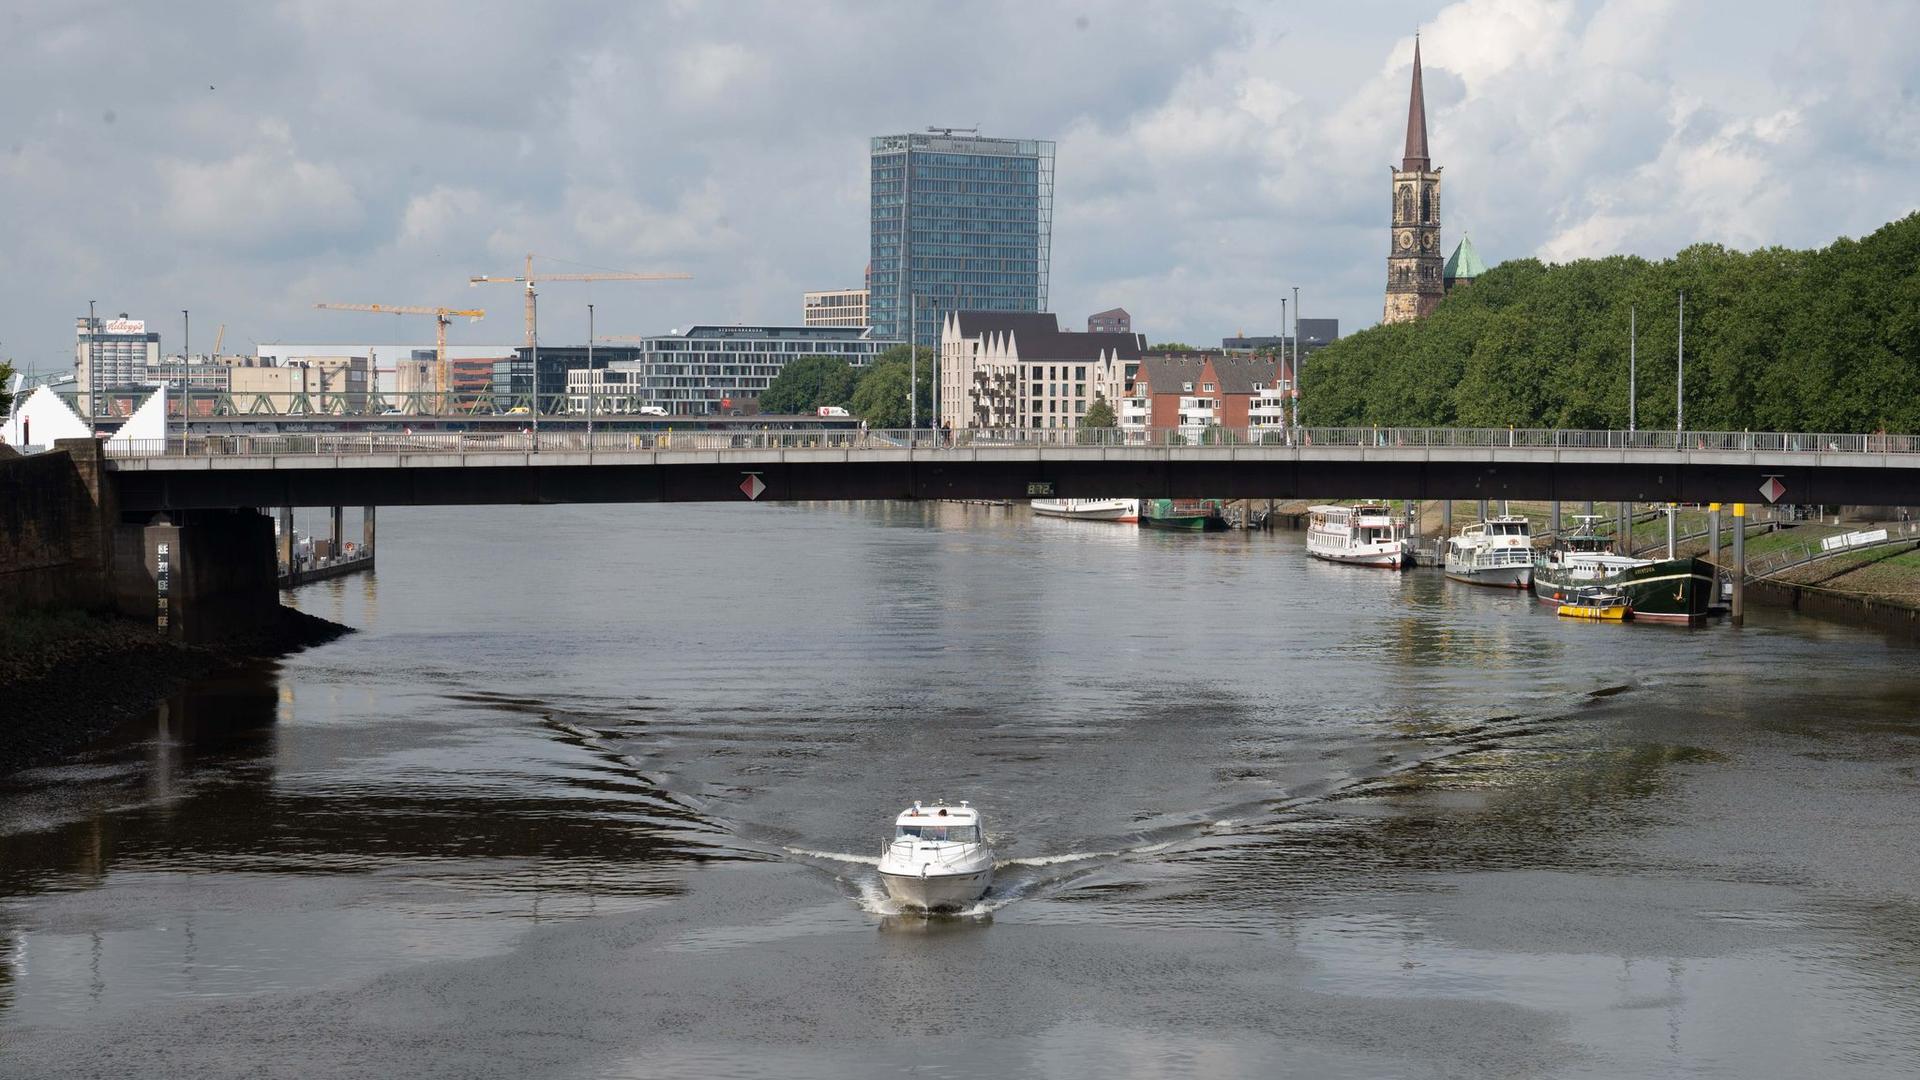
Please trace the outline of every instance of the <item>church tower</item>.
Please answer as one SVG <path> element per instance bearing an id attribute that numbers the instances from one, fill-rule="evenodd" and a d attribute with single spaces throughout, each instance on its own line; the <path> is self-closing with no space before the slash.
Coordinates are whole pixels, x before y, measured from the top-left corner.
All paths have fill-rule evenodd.
<path id="1" fill-rule="evenodd" d="M 1419 42 L 1417 36 L 1403 161 L 1398 169 L 1392 170 L 1392 222 L 1383 323 L 1411 322 L 1430 313 L 1444 295 L 1440 238 L 1440 169 L 1432 166 L 1428 149 Z"/>

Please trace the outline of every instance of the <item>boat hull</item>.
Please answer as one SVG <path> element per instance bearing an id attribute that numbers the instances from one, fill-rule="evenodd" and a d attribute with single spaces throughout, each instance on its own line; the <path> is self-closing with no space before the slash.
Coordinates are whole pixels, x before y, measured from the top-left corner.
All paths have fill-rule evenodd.
<path id="1" fill-rule="evenodd" d="M 1449 562 L 1443 572 L 1448 579 L 1468 584 L 1489 587 L 1523 590 L 1530 588 L 1533 578 L 1533 568 L 1529 566 L 1487 567 L 1458 567 Z"/>
<path id="2" fill-rule="evenodd" d="M 992 885 L 993 867 L 988 865 L 970 872 L 917 875 L 889 873 L 882 870 L 880 877 L 891 899 L 905 907 L 933 912 L 961 910 L 980 899 Z"/>
<path id="3" fill-rule="evenodd" d="M 1309 555 L 1322 560 L 1347 565 L 1398 570 L 1405 569 L 1410 562 L 1410 556 L 1404 550 L 1377 552 L 1332 552 L 1315 550 L 1309 547 Z"/>
<path id="4" fill-rule="evenodd" d="M 1069 520 L 1084 520 L 1120 523 L 1137 523 L 1140 518 L 1138 501 L 1130 499 L 1107 500 L 1031 500 L 1031 510 L 1037 515 Z"/>
<path id="5" fill-rule="evenodd" d="M 1659 560 L 1599 578 L 1578 579 L 1558 572 L 1543 564 L 1534 569 L 1532 591 L 1538 600 L 1555 606 L 1580 603 L 1582 594 L 1597 589 L 1620 592 L 1626 598 L 1634 620 L 1689 624 L 1707 617 L 1715 586 L 1713 570 L 1700 559 Z"/>

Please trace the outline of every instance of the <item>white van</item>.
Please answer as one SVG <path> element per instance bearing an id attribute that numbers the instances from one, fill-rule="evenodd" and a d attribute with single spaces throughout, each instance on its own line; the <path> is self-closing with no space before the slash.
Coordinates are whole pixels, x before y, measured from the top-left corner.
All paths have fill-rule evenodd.
<path id="1" fill-rule="evenodd" d="M 637 411 L 639 415 L 664 417 L 669 415 L 668 410 L 664 407 L 656 405 L 644 405 L 639 407 Z"/>

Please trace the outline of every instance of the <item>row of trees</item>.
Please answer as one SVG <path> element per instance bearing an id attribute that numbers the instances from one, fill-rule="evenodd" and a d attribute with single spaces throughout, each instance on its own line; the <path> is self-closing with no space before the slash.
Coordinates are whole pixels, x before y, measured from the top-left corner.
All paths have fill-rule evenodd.
<path id="1" fill-rule="evenodd" d="M 1365 330 L 1317 352 L 1302 368 L 1302 418 L 1315 425 L 1625 427 L 1628 421 L 1629 310 L 1638 313 L 1637 424 L 1644 428 L 1671 428 L 1677 419 L 1679 294 L 1685 291 L 1685 423 L 1689 429 L 1920 432 L 1920 214 L 1914 214 L 1857 241 L 1844 238 L 1812 252 L 1771 247 L 1746 253 L 1701 243 L 1658 263 L 1626 255 L 1550 266 L 1531 259 L 1505 262 L 1447 298 L 1426 320 Z"/>
<path id="2" fill-rule="evenodd" d="M 805 356 L 786 364 L 758 400 L 762 411 L 770 413 L 811 413 L 820 407 L 841 407 L 866 420 L 873 428 L 907 428 L 911 414 L 908 387 L 914 381 L 913 358 L 904 344 L 884 351 L 864 369 L 856 369 L 842 358 L 833 356 Z M 917 367 L 918 416 L 923 427 L 932 425 L 933 351 L 920 346 Z"/>

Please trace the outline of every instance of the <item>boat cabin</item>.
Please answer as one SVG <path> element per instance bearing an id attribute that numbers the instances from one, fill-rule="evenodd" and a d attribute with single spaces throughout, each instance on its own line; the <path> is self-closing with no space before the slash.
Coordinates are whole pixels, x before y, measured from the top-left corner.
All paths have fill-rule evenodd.
<path id="1" fill-rule="evenodd" d="M 897 817 L 895 840 L 913 838 L 918 840 L 963 843 L 981 843 L 982 839 L 978 812 L 963 801 L 957 808 L 941 804 L 925 807 L 918 803 Z"/>

